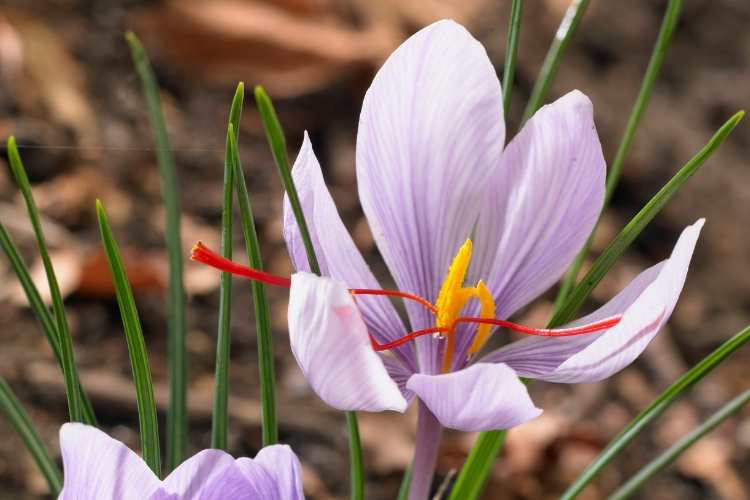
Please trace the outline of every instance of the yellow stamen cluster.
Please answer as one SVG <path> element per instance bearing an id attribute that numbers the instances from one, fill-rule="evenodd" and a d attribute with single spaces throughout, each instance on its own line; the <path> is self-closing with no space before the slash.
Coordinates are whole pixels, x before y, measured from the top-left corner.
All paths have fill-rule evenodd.
<path id="1" fill-rule="evenodd" d="M 449 372 L 451 368 L 455 346 L 454 323 L 469 300 L 476 297 L 480 301 L 482 318 L 495 318 L 495 304 L 491 293 L 481 279 L 474 287 L 464 287 L 464 282 L 471 258 L 472 252 L 472 241 L 467 239 L 458 251 L 453 260 L 441 288 L 435 305 L 437 310 L 436 321 L 436 327 L 452 329 L 446 332 L 447 342 L 444 353 L 442 371 Z M 478 328 L 468 352 L 470 356 L 479 351 L 489 337 L 491 325 L 482 324 Z"/>

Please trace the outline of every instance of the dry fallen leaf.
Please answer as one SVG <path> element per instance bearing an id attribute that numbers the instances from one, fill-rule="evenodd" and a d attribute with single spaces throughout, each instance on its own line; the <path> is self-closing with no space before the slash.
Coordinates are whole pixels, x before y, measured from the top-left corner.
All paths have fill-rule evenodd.
<path id="1" fill-rule="evenodd" d="M 323 7 L 303 14 L 264 3 L 234 0 L 207 1 L 193 0 L 168 3 L 162 6 L 147 8 L 136 13 L 136 28 L 145 41 L 165 54 L 170 62 L 180 67 L 186 74 L 209 81 L 225 83 L 246 80 L 262 83 L 276 96 L 294 96 L 318 90 L 363 66 L 370 66 L 384 59 L 401 41 L 400 37 L 378 27 L 353 28 Z"/>

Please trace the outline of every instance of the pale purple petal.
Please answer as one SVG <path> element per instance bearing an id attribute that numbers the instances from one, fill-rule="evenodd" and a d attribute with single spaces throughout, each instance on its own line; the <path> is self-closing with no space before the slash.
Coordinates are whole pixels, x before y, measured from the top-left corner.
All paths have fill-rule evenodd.
<path id="1" fill-rule="evenodd" d="M 406 401 L 410 403 L 414 396 L 414 393 L 406 388 L 406 384 L 414 372 L 408 369 L 398 360 L 388 355 L 381 355 L 381 359 L 388 373 L 397 385 Z"/>
<path id="2" fill-rule="evenodd" d="M 249 496 L 248 498 L 252 500 L 285 500 L 280 493 L 279 486 L 276 482 L 274 476 L 260 464 L 254 460 L 247 458 L 239 458 L 236 463 L 238 470 L 240 470 L 248 485 L 247 489 Z"/>
<path id="3" fill-rule="evenodd" d="M 58 500 L 127 500 L 139 498 L 146 498 L 159 488 L 160 481 L 141 458 L 122 443 L 93 427 L 75 423 L 68 423 L 63 425 L 60 431 L 60 441 L 64 470 L 64 487 Z"/>
<path id="4" fill-rule="evenodd" d="M 513 343 L 487 355 L 481 361 L 507 363 L 523 376 L 551 381 L 572 383 L 597 381 L 609 377 L 631 363 L 646 347 L 670 316 L 682 290 L 694 248 L 704 221 L 702 219 L 683 231 L 669 259 L 644 271 L 613 299 L 595 312 L 567 326 L 579 326 L 619 314 L 623 317 L 618 325 L 601 333 L 562 338 L 533 338 Z"/>
<path id="5" fill-rule="evenodd" d="M 291 347 L 296 360 L 314 391 L 329 405 L 340 410 L 360 410 L 371 411 L 394 410 L 404 412 L 406 403 L 396 384 L 389 376 L 378 354 L 372 349 L 366 326 L 352 297 L 345 286 L 332 279 L 301 272 L 292 276 L 288 314 L 288 323 Z"/>
<path id="6" fill-rule="evenodd" d="M 259 452 L 254 461 L 265 469 L 277 486 L 279 493 L 279 500 L 303 500 L 304 496 L 302 482 L 302 474 L 300 462 L 289 446 L 283 445 L 275 445 L 265 447 Z"/>
<path id="7" fill-rule="evenodd" d="M 306 219 L 322 274 L 333 278 L 343 283 L 349 288 L 361 288 L 380 289 L 381 287 L 361 255 L 340 217 L 322 175 L 321 169 L 306 131 L 302 146 L 295 162 L 292 172 L 302 209 Z M 370 332 L 381 342 L 392 340 L 406 333 L 403 324 L 390 301 L 384 297 L 358 296 L 357 303 Z M 284 200 L 284 237 L 295 268 L 299 271 L 310 271 L 308 261 L 300 231 L 286 194 Z M 414 363 L 410 345 L 398 349 L 400 360 L 412 368 Z"/>
<path id="8" fill-rule="evenodd" d="M 545 337 L 528 337 L 508 344 L 482 357 L 481 362 L 502 362 L 508 364 L 521 376 L 531 378 L 540 378 L 551 373 L 566 360 L 583 349 L 594 341 L 601 333 L 577 336 L 553 338 Z M 664 264 L 662 262 L 642 272 L 612 299 L 595 312 L 566 326 L 582 326 L 623 313 L 656 278 Z"/>
<path id="9" fill-rule="evenodd" d="M 158 494 L 154 495 L 153 500 L 162 498 L 166 499 L 175 497 L 186 500 L 194 500 L 212 498 L 212 493 L 218 487 L 223 490 L 230 491 L 233 481 L 226 474 L 234 465 L 235 460 L 232 456 L 220 450 L 208 449 L 200 452 L 185 461 L 166 477 Z M 222 478 L 221 482 L 216 483 L 217 478 Z"/>
<path id="10" fill-rule="evenodd" d="M 358 184 L 360 199 L 378 247 L 400 290 L 419 294 L 431 301 L 435 299 L 453 256 L 465 239 L 469 237 L 479 212 L 487 180 L 499 163 L 505 134 L 500 83 L 484 48 L 461 26 L 451 21 L 441 21 L 426 27 L 408 39 L 391 55 L 377 74 L 365 97 L 359 123 L 356 155 Z M 430 338 L 418 341 L 420 370 L 431 371 L 435 368 L 434 343 Z M 417 329 L 432 325 L 431 315 L 419 306 L 407 303 L 412 328 Z"/>
<path id="11" fill-rule="evenodd" d="M 510 143 L 503 154 L 501 165 L 489 179 L 489 189 L 477 223 L 472 272 L 472 279 L 484 279 L 495 297 L 498 317 L 508 317 L 538 296 L 559 280 L 591 233 L 602 207 L 606 167 L 593 119 L 593 111 L 591 101 L 579 91 L 573 91 L 539 110 Z"/>
<path id="12" fill-rule="evenodd" d="M 454 372 L 438 375 L 414 374 L 407 384 L 407 388 L 415 392 L 440 422 L 443 426 L 464 431 L 484 431 L 496 429 L 506 429 L 519 425 L 540 415 L 542 411 L 535 407 L 529 396 L 526 386 L 521 382 L 513 369 L 504 364 L 477 363 L 467 368 Z"/>

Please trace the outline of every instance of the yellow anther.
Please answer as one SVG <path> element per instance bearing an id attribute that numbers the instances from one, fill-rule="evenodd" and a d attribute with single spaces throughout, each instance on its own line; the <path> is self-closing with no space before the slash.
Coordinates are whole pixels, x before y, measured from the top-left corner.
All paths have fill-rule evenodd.
<path id="1" fill-rule="evenodd" d="M 453 328 L 455 321 L 468 301 L 473 298 L 478 298 L 481 304 L 481 318 L 494 318 L 495 312 L 495 304 L 491 293 L 485 284 L 480 280 L 475 287 L 464 287 L 464 283 L 472 255 L 472 241 L 467 239 L 460 248 L 452 261 L 445 279 L 442 285 L 435 305 L 437 310 L 436 321 L 436 326 L 443 328 Z M 449 331 L 445 334 L 447 338 L 443 358 L 442 372 L 449 372 L 451 368 L 455 346 L 454 331 Z M 482 324 L 478 328 L 468 354 L 472 355 L 479 351 L 489 336 L 492 326 Z"/>
<path id="2" fill-rule="evenodd" d="M 481 279 L 477 284 L 475 288 L 481 307 L 480 317 L 484 319 L 491 319 L 495 317 L 495 302 L 492 294 L 483 281 Z M 477 353 L 485 344 L 491 332 L 492 325 L 486 324 L 480 324 L 474 337 L 472 344 L 469 349 L 468 354 L 470 357 Z"/>
<path id="3" fill-rule="evenodd" d="M 467 239 L 464 244 L 460 247 L 451 264 L 445 279 L 442 285 L 435 305 L 438 311 L 437 320 L 437 326 L 442 327 L 450 326 L 455 317 L 469 298 L 471 298 L 471 292 L 464 292 L 463 287 L 464 280 L 469 266 L 472 252 L 472 244 L 471 240 Z"/>

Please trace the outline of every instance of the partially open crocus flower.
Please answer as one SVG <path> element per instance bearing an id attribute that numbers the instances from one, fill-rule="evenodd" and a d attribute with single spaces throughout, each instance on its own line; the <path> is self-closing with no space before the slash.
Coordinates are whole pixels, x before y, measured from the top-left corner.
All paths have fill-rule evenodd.
<path id="1" fill-rule="evenodd" d="M 299 460 L 287 445 L 273 445 L 262 449 L 254 459 L 245 458 L 235 459 L 223 451 L 212 449 L 202 451 L 183 463 L 162 481 L 156 476 L 142 459 L 122 443 L 93 427 L 75 423 L 62 425 L 60 437 L 64 469 L 64 486 L 58 500 L 296 500 L 304 499 Z"/>
<path id="2" fill-rule="evenodd" d="M 591 232 L 602 208 L 606 166 L 594 124 L 591 101 L 577 90 L 540 109 L 506 147 L 500 83 L 483 47 L 461 25 L 443 20 L 420 31 L 403 43 L 381 67 L 364 99 L 357 138 L 356 169 L 360 201 L 378 247 L 400 291 L 382 291 L 338 215 L 307 134 L 293 168 L 294 179 L 324 278 L 311 275 L 300 233 L 287 199 L 284 205 L 284 236 L 297 273 L 289 280 L 249 274 L 250 278 L 291 287 L 288 316 L 291 346 L 298 363 L 317 394 L 330 405 L 343 410 L 404 410 L 415 394 L 443 426 L 471 432 L 512 427 L 540 415 L 519 376 L 566 383 L 599 381 L 630 365 L 667 321 L 682 289 L 702 220 L 684 230 L 668 260 L 646 270 L 600 310 L 558 330 L 539 330 L 509 323 L 507 319 L 559 280 Z M 535 335 L 482 355 L 486 340 L 496 326 Z M 406 328 L 391 302 L 377 295 L 404 296 L 410 328 Z M 233 271 L 199 246 L 194 257 L 224 270 Z"/>

